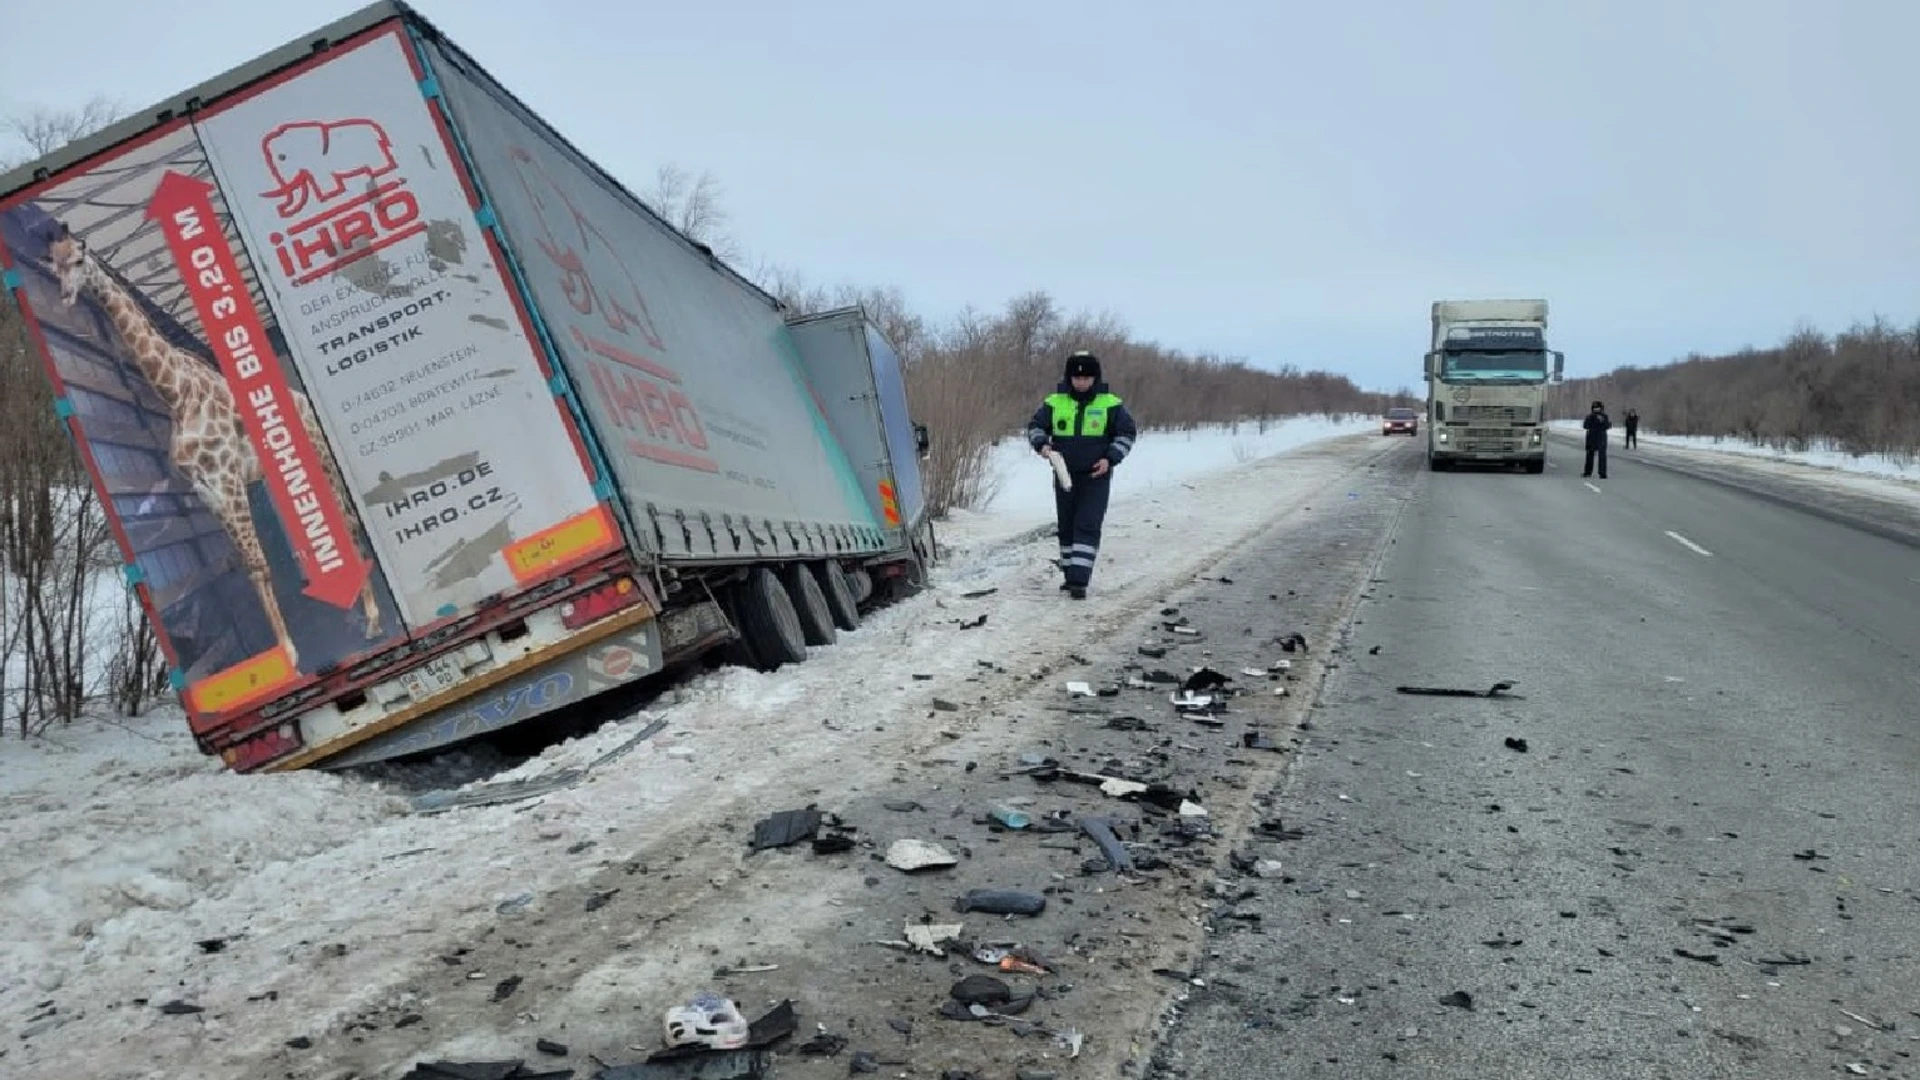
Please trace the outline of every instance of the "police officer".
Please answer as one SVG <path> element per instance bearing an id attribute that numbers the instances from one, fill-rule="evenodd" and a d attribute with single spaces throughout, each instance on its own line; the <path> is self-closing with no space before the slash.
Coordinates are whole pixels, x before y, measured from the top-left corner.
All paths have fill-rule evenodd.
<path id="1" fill-rule="evenodd" d="M 1592 403 L 1591 412 L 1582 420 L 1585 431 L 1585 462 L 1582 477 L 1592 477 L 1597 454 L 1600 479 L 1607 479 L 1607 434 L 1611 427 L 1611 422 L 1600 400 Z"/>
<path id="2" fill-rule="evenodd" d="M 1063 379 L 1032 416 L 1026 433 L 1033 450 L 1044 457 L 1049 448 L 1061 455 L 1071 480 L 1071 490 L 1062 490 L 1056 478 L 1055 487 L 1060 564 L 1064 577 L 1061 587 L 1075 599 L 1084 599 L 1098 554 L 1104 516 L 1108 505 L 1112 471 L 1131 451 L 1137 434 L 1135 422 L 1123 403 L 1102 380 L 1099 359 L 1083 349 L 1067 358 Z"/>
<path id="3" fill-rule="evenodd" d="M 1636 409 L 1629 407 L 1624 415 L 1624 447 L 1637 447 L 1637 433 L 1639 425 L 1639 415 Z"/>

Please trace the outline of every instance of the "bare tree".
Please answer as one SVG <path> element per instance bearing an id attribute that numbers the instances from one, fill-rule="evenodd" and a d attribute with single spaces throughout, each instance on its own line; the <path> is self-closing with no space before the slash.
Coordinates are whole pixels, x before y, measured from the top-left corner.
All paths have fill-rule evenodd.
<path id="1" fill-rule="evenodd" d="M 722 203 L 722 189 L 718 177 L 710 171 L 702 171 L 696 178 L 679 165 L 669 163 L 659 166 L 653 188 L 644 198 L 654 211 L 690 238 L 709 247 L 720 258 L 733 261 L 741 255 L 740 246 L 727 228 L 729 217 Z"/>
<path id="2" fill-rule="evenodd" d="M 62 110 L 38 107 L 0 119 L 0 170 L 15 167 L 53 152 L 112 124 L 124 114 L 121 104 L 103 97 L 94 97 L 76 110 Z"/>

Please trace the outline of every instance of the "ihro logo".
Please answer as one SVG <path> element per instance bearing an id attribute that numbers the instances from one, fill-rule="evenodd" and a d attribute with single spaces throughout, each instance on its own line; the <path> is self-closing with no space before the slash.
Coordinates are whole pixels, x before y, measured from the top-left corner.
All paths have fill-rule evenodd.
<path id="1" fill-rule="evenodd" d="M 388 135 L 380 123 L 364 117 L 331 121 L 300 121 L 281 124 L 261 139 L 262 154 L 276 186 L 260 195 L 278 201 L 275 210 L 283 222 L 292 222 L 268 236 L 282 271 L 294 286 L 308 284 L 426 230 L 419 204 L 399 170 Z"/>

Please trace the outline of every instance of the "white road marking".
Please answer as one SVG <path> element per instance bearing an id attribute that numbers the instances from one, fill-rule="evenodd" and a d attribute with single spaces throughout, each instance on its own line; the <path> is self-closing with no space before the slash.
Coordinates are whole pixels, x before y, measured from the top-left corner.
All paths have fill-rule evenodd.
<path id="1" fill-rule="evenodd" d="M 1704 556 L 1711 557 L 1713 553 L 1707 550 L 1686 537 L 1672 530 L 1667 530 L 1666 535 L 1695 553 Z"/>
<path id="2" fill-rule="evenodd" d="M 1601 489 L 1592 483 L 1583 481 L 1584 485 L 1590 490 L 1597 494 L 1601 493 Z"/>

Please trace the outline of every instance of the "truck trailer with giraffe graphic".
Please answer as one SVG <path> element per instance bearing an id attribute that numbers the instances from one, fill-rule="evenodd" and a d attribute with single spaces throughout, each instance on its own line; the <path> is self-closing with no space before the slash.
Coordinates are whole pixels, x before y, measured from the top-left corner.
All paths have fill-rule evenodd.
<path id="1" fill-rule="evenodd" d="M 0 271 L 37 344 L 59 412 L 79 449 L 200 746 L 240 771 L 354 764 L 427 750 L 536 717 L 720 646 L 764 669 L 795 662 L 860 622 L 862 607 L 916 584 L 930 555 L 918 464 L 926 434 L 909 420 L 901 361 L 858 307 L 801 318 L 672 227 L 531 112 L 410 7 L 383 1 L 0 179 Z"/>

